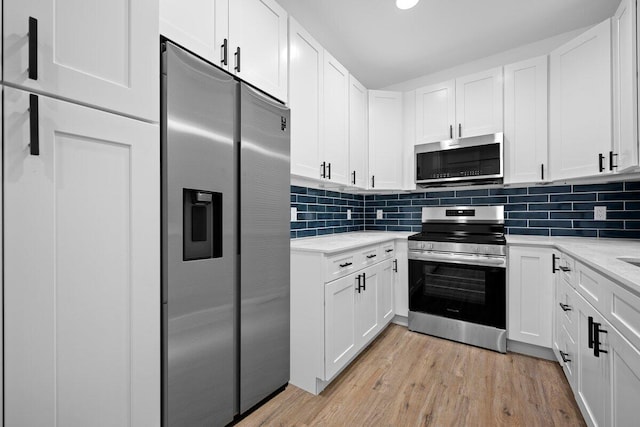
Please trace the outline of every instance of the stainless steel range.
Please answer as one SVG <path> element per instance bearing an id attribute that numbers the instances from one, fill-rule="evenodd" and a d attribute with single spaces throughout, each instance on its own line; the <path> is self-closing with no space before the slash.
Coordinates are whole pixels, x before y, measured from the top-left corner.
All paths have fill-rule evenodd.
<path id="1" fill-rule="evenodd" d="M 422 209 L 422 232 L 409 237 L 409 313 L 408 324 L 410 330 L 458 341 L 501 352 L 506 352 L 506 249 L 504 233 L 504 208 L 500 206 L 485 207 L 426 207 Z"/>

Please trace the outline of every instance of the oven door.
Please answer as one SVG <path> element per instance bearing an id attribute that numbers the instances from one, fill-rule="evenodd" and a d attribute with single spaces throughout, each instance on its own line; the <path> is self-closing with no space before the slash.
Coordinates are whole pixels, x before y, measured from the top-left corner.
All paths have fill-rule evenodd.
<path id="1" fill-rule="evenodd" d="M 455 259 L 457 255 L 445 254 L 427 255 L 421 254 L 417 256 L 409 256 L 409 311 L 420 312 L 505 329 L 506 325 L 506 271 L 503 258 L 489 256 L 485 259 L 475 256 L 467 256 L 468 260 Z"/>

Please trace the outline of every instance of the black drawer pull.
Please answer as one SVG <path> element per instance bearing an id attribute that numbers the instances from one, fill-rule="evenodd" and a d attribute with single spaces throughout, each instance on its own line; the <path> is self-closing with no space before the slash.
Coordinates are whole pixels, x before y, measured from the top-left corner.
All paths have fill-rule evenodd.
<path id="1" fill-rule="evenodd" d="M 393 252 L 393 249 L 386 249 L 385 251 L 386 253 Z"/>
<path id="2" fill-rule="evenodd" d="M 358 283 L 356 289 L 357 292 L 360 293 L 361 293 L 361 279 L 362 275 L 358 275 L 356 278 Z"/>
<path id="3" fill-rule="evenodd" d="M 28 23 L 29 27 L 28 40 L 28 75 L 29 79 L 36 80 L 38 79 L 38 60 L 37 55 L 38 33 L 38 22 L 36 18 L 30 17 Z"/>
<path id="4" fill-rule="evenodd" d="M 367 255 L 366 258 L 371 259 L 376 257 L 378 255 L 374 254 L 370 254 L 372 255 Z"/>
<path id="5" fill-rule="evenodd" d="M 398 272 L 398 261 L 396 258 L 394 261 L 394 266 L 393 270 L 394 272 Z"/>
<path id="6" fill-rule="evenodd" d="M 560 355 L 563 361 L 563 362 L 568 363 L 566 362 L 571 362 L 571 359 L 567 356 L 569 356 L 569 354 L 562 351 L 560 351 Z"/>
<path id="7" fill-rule="evenodd" d="M 366 276 L 364 272 L 362 275 L 362 288 L 365 292 L 366 290 Z"/>
<path id="8" fill-rule="evenodd" d="M 566 312 L 568 311 L 572 311 L 572 307 L 567 304 L 559 303 L 559 305 L 562 309 L 562 310 Z"/>
<path id="9" fill-rule="evenodd" d="M 39 155 L 39 113 L 38 96 L 34 94 L 30 94 L 29 98 L 30 132 L 30 155 Z"/>
<path id="10" fill-rule="evenodd" d="M 338 265 L 342 268 L 352 265 L 352 262 L 346 262 L 348 263 L 340 264 Z"/>
<path id="11" fill-rule="evenodd" d="M 568 267 L 564 266 L 560 266 L 559 269 L 564 272 L 568 272 L 572 270 Z"/>

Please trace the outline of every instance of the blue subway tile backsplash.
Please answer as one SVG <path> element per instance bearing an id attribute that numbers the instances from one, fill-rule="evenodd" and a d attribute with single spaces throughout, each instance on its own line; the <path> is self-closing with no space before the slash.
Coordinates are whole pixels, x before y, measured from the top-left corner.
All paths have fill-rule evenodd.
<path id="1" fill-rule="evenodd" d="M 419 232 L 421 228 L 421 210 L 423 206 L 482 205 L 505 205 L 506 233 L 524 235 L 640 238 L 640 181 L 598 184 L 540 186 L 509 188 L 450 190 L 389 194 L 353 194 L 295 186 L 291 186 L 291 207 L 298 207 L 298 221 L 291 222 L 291 237 L 294 238 L 366 230 Z M 607 206 L 607 221 L 594 221 L 594 206 Z M 383 210 L 383 219 L 376 219 L 376 210 Z M 347 209 L 352 211 L 351 220 L 347 219 Z"/>

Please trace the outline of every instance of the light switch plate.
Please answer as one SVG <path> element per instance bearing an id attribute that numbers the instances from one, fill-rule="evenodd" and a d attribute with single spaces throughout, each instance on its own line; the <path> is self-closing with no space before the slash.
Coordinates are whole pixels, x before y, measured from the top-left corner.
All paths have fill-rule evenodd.
<path id="1" fill-rule="evenodd" d="M 297 221 L 297 207 L 291 207 L 291 216 L 290 220 L 293 221 Z"/>
<path id="2" fill-rule="evenodd" d="M 383 219 L 383 210 L 379 209 L 376 212 L 376 219 Z"/>
<path id="3" fill-rule="evenodd" d="M 348 209 L 347 212 L 347 220 L 351 220 L 352 218 L 352 213 L 351 209 Z"/>
<path id="4" fill-rule="evenodd" d="M 599 221 L 603 221 L 607 219 L 607 207 L 605 206 L 594 206 L 594 220 Z"/>

